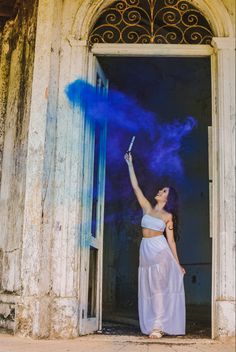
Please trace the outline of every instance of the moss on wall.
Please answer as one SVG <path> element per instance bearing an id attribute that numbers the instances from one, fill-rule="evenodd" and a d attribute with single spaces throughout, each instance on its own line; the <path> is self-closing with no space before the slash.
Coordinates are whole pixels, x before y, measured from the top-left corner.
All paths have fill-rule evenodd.
<path id="1" fill-rule="evenodd" d="M 2 254 L 2 274 L 0 278 L 1 284 L 1 292 L 12 292 L 17 293 L 21 290 L 20 273 L 20 263 L 23 221 L 26 167 L 27 142 L 32 85 L 37 15 L 37 0 L 23 0 L 20 5 L 16 17 L 6 22 L 0 36 L 0 151 L 0 183 L 1 187 L 0 200 L 0 210 L 1 214 L 0 223 L 1 230 L 0 247 Z"/>
<path id="2" fill-rule="evenodd" d="M 30 98 L 34 53 L 36 25 L 37 1 L 31 0 L 23 0 L 20 5 L 15 19 L 7 21 L 3 29 L 0 34 L 0 117 L 0 179 L 1 177 L 1 172 L 3 147 L 4 141 L 5 123 L 7 116 L 7 108 L 10 104 L 11 96 L 15 100 L 17 109 L 15 112 L 17 116 L 16 135 L 17 138 L 22 131 L 23 121 L 27 114 L 27 104 L 29 105 Z M 18 90 L 11 91 L 10 89 L 15 87 L 9 86 L 10 79 L 20 86 Z M 11 77 L 10 70 L 13 64 L 14 68 L 19 71 L 19 75 Z"/>

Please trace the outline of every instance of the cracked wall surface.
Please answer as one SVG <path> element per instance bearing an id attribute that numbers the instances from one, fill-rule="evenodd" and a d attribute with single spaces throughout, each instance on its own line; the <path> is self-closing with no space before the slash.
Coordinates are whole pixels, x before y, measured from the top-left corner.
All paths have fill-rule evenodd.
<path id="1" fill-rule="evenodd" d="M 14 303 L 10 302 L 8 306 L 6 295 L 9 295 L 9 301 L 11 301 L 10 295 L 20 295 L 22 285 L 20 272 L 21 266 L 22 233 L 24 209 L 27 144 L 33 69 L 36 26 L 37 2 L 28 0 L 22 1 L 15 18 L 7 21 L 1 33 L 0 42 L 1 51 L 0 58 L 0 179 L 1 183 L 0 210 L 0 227 L 1 231 L 0 242 L 1 259 L 0 267 L 3 269 L 0 271 L 0 305 L 1 323 L 12 328 L 12 321 L 14 314 L 12 307 Z M 9 325 L 3 322 L 4 318 L 9 321 Z M 4 294 L 4 303 L 1 298 Z"/>

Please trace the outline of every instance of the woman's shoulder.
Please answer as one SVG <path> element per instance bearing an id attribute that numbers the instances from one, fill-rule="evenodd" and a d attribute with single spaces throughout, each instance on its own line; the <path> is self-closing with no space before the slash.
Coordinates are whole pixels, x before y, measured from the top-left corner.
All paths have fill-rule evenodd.
<path id="1" fill-rule="evenodd" d="M 168 212 L 165 210 L 164 209 L 164 214 L 163 214 L 165 218 L 166 222 L 171 221 L 173 220 L 173 216 L 172 213 Z"/>

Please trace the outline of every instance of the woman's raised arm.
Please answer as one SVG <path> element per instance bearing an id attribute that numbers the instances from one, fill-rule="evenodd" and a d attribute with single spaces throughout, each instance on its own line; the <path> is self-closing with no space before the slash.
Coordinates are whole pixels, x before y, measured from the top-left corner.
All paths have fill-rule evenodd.
<path id="1" fill-rule="evenodd" d="M 136 196 L 138 201 L 144 212 L 146 212 L 151 208 L 151 204 L 150 203 L 143 194 L 143 193 L 139 186 L 136 175 L 134 170 L 131 153 L 126 153 L 124 157 L 127 163 L 128 167 L 131 184 Z"/>

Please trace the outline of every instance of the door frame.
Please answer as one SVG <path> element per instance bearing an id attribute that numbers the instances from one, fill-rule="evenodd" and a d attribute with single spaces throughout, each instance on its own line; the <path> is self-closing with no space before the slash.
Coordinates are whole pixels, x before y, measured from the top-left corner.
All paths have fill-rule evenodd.
<path id="1" fill-rule="evenodd" d="M 234 282 L 232 278 L 232 268 L 234 264 L 234 254 L 226 255 L 231 252 L 234 245 L 235 215 L 234 211 L 235 207 L 234 195 L 235 187 L 235 173 L 232 165 L 235 165 L 235 131 L 234 127 L 235 101 L 234 97 L 235 85 L 234 79 L 235 61 L 235 42 L 233 37 L 214 37 L 210 45 L 200 45 L 162 44 L 158 45 L 152 44 L 96 44 L 90 49 L 87 40 L 81 39 L 70 34 L 66 39 L 71 49 L 72 63 L 70 69 L 70 82 L 79 77 L 88 80 L 88 59 L 90 51 L 96 56 L 126 56 L 151 56 L 182 57 L 197 57 L 207 56 L 211 58 L 212 104 L 212 220 L 212 317 L 211 322 L 212 339 L 227 332 L 234 334 L 231 326 L 234 303 L 230 297 L 234 297 Z"/>
<path id="2" fill-rule="evenodd" d="M 217 188 L 218 190 L 217 169 L 217 114 L 215 100 L 216 102 L 216 81 L 217 77 L 216 62 L 216 57 L 214 48 L 209 45 L 195 45 L 165 44 L 161 45 L 151 44 L 146 45 L 144 51 L 144 45 L 140 44 L 94 44 L 90 52 L 97 57 L 101 56 L 138 57 L 206 57 L 210 57 L 211 63 L 211 84 L 212 90 L 211 94 L 212 112 L 212 122 L 210 139 L 211 141 L 208 148 L 209 171 L 210 171 L 209 179 L 211 180 L 209 192 L 209 206 L 211 204 L 209 222 L 209 235 L 212 239 L 212 278 L 211 301 L 211 334 L 213 339 L 215 336 L 214 322 L 216 317 L 216 311 L 215 307 L 216 295 L 215 289 L 216 285 L 216 248 L 217 234 L 216 232 L 218 227 L 217 216 L 218 204 L 217 206 L 218 197 Z"/>

